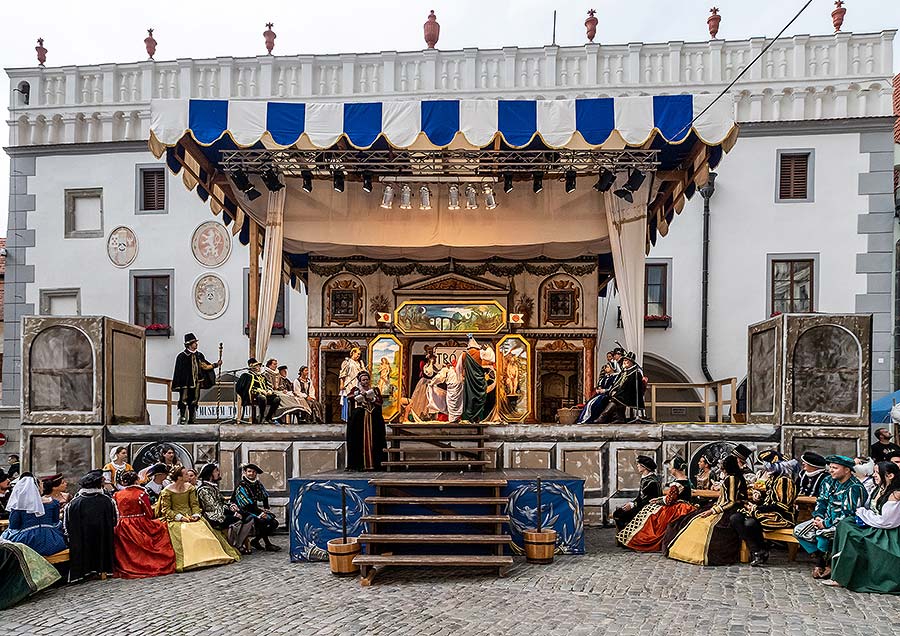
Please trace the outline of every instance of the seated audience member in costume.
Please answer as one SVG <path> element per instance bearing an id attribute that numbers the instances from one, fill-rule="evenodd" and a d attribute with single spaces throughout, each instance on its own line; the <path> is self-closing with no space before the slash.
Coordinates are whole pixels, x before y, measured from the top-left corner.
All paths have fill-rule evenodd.
<path id="1" fill-rule="evenodd" d="M 249 462 L 242 467 L 242 477 L 234 493 L 233 501 L 237 504 L 240 514 L 246 519 L 252 519 L 254 524 L 255 537 L 250 544 L 257 549 L 264 549 L 260 542 L 264 542 L 266 551 L 279 551 L 280 547 L 272 543 L 270 539 L 278 527 L 279 523 L 269 508 L 269 495 L 263 484 L 259 481 L 258 475 L 264 472 L 260 467 Z"/>
<path id="2" fill-rule="evenodd" d="M 766 457 L 761 452 L 760 457 L 764 464 L 767 477 L 764 485 L 765 489 L 758 502 L 749 502 L 740 510 L 733 513 L 730 518 L 730 523 L 742 540 L 746 542 L 752 557 L 750 566 L 758 567 L 766 563 L 769 557 L 763 532 L 780 529 L 793 528 L 795 523 L 795 511 L 796 489 L 795 476 L 799 468 L 799 462 L 792 460 L 785 461 L 779 453 Z M 776 460 L 773 464 L 769 460 Z"/>
<path id="3" fill-rule="evenodd" d="M 0 469 L 0 519 L 4 520 L 9 518 L 9 514 L 7 507 L 12 489 L 10 479 L 3 469 Z"/>
<path id="4" fill-rule="evenodd" d="M 288 366 L 282 365 L 277 368 L 277 376 L 274 381 L 276 382 L 275 390 L 280 400 L 279 408 L 277 414 L 277 418 L 286 424 L 286 419 L 296 416 L 301 419 L 308 420 L 311 414 L 311 409 L 305 398 L 300 397 L 294 393 L 294 384 L 287 376 Z"/>
<path id="5" fill-rule="evenodd" d="M 194 469 L 190 468 L 185 468 L 185 477 L 187 482 L 196 488 L 198 487 L 198 474 Z"/>
<path id="6" fill-rule="evenodd" d="M 856 592 L 900 594 L 900 491 L 900 468 L 890 462 L 881 462 L 876 467 L 875 478 L 878 487 L 868 506 L 858 508 L 854 517 L 848 516 L 838 524 L 834 544 L 831 578 L 826 584 L 839 585 Z"/>
<path id="7" fill-rule="evenodd" d="M 0 540 L 0 610 L 4 610 L 41 591 L 51 586 L 61 578 L 59 572 L 39 554 L 24 544 Z"/>
<path id="8" fill-rule="evenodd" d="M 669 472 L 673 479 L 666 486 L 664 497 L 654 499 L 639 512 L 617 535 L 617 541 L 625 547 L 644 552 L 661 551 L 666 527 L 674 520 L 691 513 L 696 509 L 690 502 L 692 488 L 686 474 L 687 464 L 683 458 L 676 456 L 669 463 Z"/>
<path id="9" fill-rule="evenodd" d="M 895 451 L 897 452 L 890 453 L 888 457 L 888 461 L 889 461 L 896 464 L 896 465 L 900 466 L 900 451 Z"/>
<path id="10" fill-rule="evenodd" d="M 147 473 L 149 480 L 143 487 L 148 496 L 151 506 L 155 508 L 162 490 L 170 483 L 167 478 L 169 469 L 161 462 L 150 467 Z"/>
<path id="11" fill-rule="evenodd" d="M 631 408 L 639 410 L 644 410 L 644 392 L 645 388 L 643 372 L 636 362 L 636 356 L 633 352 L 629 352 L 621 358 L 622 372 L 618 375 L 615 383 L 609 391 L 609 402 L 597 420 L 597 423 L 626 422 L 626 408 Z"/>
<path id="12" fill-rule="evenodd" d="M 655 473 L 657 465 L 653 458 L 645 455 L 638 455 L 636 459 L 636 470 L 640 476 L 639 491 L 638 496 L 632 501 L 615 510 L 612 515 L 616 525 L 617 530 L 621 531 L 651 500 L 661 495 L 660 478 Z"/>
<path id="13" fill-rule="evenodd" d="M 31 473 L 25 472 L 20 475 L 12 491 L 7 507 L 9 514 L 9 527 L 0 535 L 0 539 L 26 545 L 42 556 L 49 556 L 66 549 L 66 541 L 60 525 L 60 504 L 54 500 L 46 502 L 42 501 L 37 481 Z"/>
<path id="14" fill-rule="evenodd" d="M 853 472 L 855 477 L 862 483 L 866 490 L 867 494 L 871 497 L 877 487 L 874 476 L 876 463 L 871 458 L 865 457 L 855 457 Z"/>
<path id="15" fill-rule="evenodd" d="M 261 369 L 263 365 L 254 358 L 249 358 L 248 362 L 250 381 L 248 389 L 248 394 L 251 401 L 251 419 L 253 424 L 262 423 L 273 423 L 273 419 L 281 400 L 271 387 Z M 257 417 L 257 408 L 260 412 Z"/>
<path id="16" fill-rule="evenodd" d="M 826 462 L 824 457 L 812 451 L 806 451 L 801 456 L 801 471 L 798 483 L 798 496 L 817 497 L 821 483 L 827 474 L 826 469 Z"/>
<path id="17" fill-rule="evenodd" d="M 730 523 L 731 514 L 744 505 L 747 500 L 747 487 L 743 471 L 740 466 L 737 457 L 731 455 L 724 458 L 722 465 L 724 477 L 721 487 L 718 501 L 712 505 L 678 519 L 670 523 L 664 536 L 665 555 L 672 559 L 700 565 L 727 565 L 739 561 L 740 540 Z"/>
<path id="18" fill-rule="evenodd" d="M 310 410 L 309 420 L 313 423 L 320 423 L 324 422 L 324 411 L 322 403 L 317 400 L 314 386 L 309 376 L 309 368 L 306 366 L 301 366 L 299 370 L 297 379 L 294 380 L 292 387 L 294 395 L 301 399 L 305 400 Z"/>
<path id="19" fill-rule="evenodd" d="M 177 465 L 179 465 L 176 450 L 171 444 L 162 444 L 158 456 L 156 464 L 152 464 L 139 472 L 139 483 L 147 483 L 150 479 L 149 471 L 157 464 L 162 464 L 165 468 L 166 475 Z M 168 481 L 163 485 L 168 485 Z"/>
<path id="20" fill-rule="evenodd" d="M 713 469 L 713 462 L 705 455 L 701 454 L 698 459 L 698 471 L 694 478 L 694 487 L 699 490 L 711 490 L 717 480 L 715 472 Z"/>
<path id="21" fill-rule="evenodd" d="M 62 513 L 70 500 L 70 496 L 67 491 L 68 484 L 61 474 L 58 474 L 41 478 L 42 494 L 43 503 L 48 503 L 52 500 L 58 502 Z"/>
<path id="22" fill-rule="evenodd" d="M 138 476 L 134 471 L 128 470 L 120 473 L 118 481 L 122 488 L 113 495 L 119 516 L 114 535 L 115 567 L 115 576 L 121 578 L 143 578 L 170 574 L 175 571 L 175 556 L 166 524 L 163 520 L 156 519 L 145 489 L 137 484 Z"/>
<path id="23" fill-rule="evenodd" d="M 240 558 L 239 554 L 222 538 L 214 532 L 202 514 L 195 488 L 186 481 L 184 467 L 176 466 L 169 475 L 171 483 L 161 493 L 159 503 L 159 517 L 166 521 L 171 542 L 175 555 L 175 571 L 180 572 L 198 568 L 231 563 Z"/>
<path id="24" fill-rule="evenodd" d="M 8 467 L 6 471 L 8 478 L 12 481 L 16 480 L 20 474 L 21 469 L 20 466 L 20 460 L 18 454 L 10 454 L 8 457 Z"/>
<path id="25" fill-rule="evenodd" d="M 69 544 L 69 582 L 75 582 L 96 575 L 102 576 L 114 574 L 114 563 L 115 527 L 117 523 L 117 511 L 115 503 L 103 490 L 103 470 L 92 470 L 83 476 L 79 482 L 80 490 L 66 508 L 63 519 L 63 525 Z"/>
<path id="26" fill-rule="evenodd" d="M 219 489 L 221 474 L 219 468 L 215 463 L 207 463 L 200 470 L 200 484 L 197 490 L 197 494 L 202 513 L 214 530 L 222 535 L 232 547 L 239 550 L 243 554 L 248 554 L 253 551 L 246 545 L 254 527 L 253 520 L 249 518 L 245 519 L 236 503 L 227 504 Z"/>
<path id="27" fill-rule="evenodd" d="M 851 516 L 866 503 L 868 496 L 864 487 L 852 474 L 854 463 L 851 458 L 839 455 L 829 455 L 825 459 L 828 465 L 829 475 L 822 481 L 812 519 L 797 525 L 794 530 L 795 536 L 802 547 L 816 558 L 816 566 L 813 572 L 813 577 L 819 579 L 829 578 L 831 570 L 826 557 L 830 553 L 837 525 L 844 517 Z"/>
<path id="28" fill-rule="evenodd" d="M 873 459 L 876 464 L 884 461 L 889 461 L 889 455 L 894 452 L 900 453 L 900 446 L 893 442 L 890 429 L 883 427 L 877 429 L 874 433 L 876 440 L 870 447 L 869 456 Z"/>
<path id="29" fill-rule="evenodd" d="M 737 458 L 739 466 L 745 477 L 745 481 L 753 480 L 756 476 L 750 466 L 750 459 L 753 454 L 753 450 L 743 444 L 737 444 L 732 450 L 732 455 Z"/>
<path id="30" fill-rule="evenodd" d="M 597 387 L 596 393 L 585 405 L 576 423 L 592 423 L 597 420 L 609 401 L 609 392 L 615 384 L 617 374 L 614 372 L 611 364 L 607 363 L 603 368 L 603 374 Z"/>
<path id="31" fill-rule="evenodd" d="M 106 464 L 103 468 L 106 478 L 116 491 L 123 489 L 125 487 L 121 483 L 120 478 L 122 473 L 133 470 L 132 466 L 128 463 L 128 451 L 126 447 L 122 446 L 118 446 L 113 449 L 110 454 L 110 462 Z M 175 449 L 172 449 L 173 454 Z"/>
<path id="32" fill-rule="evenodd" d="M 377 387 L 371 387 L 369 372 L 363 371 L 358 374 L 357 384 L 347 396 L 351 407 L 346 429 L 347 459 L 347 469 L 352 470 L 380 470 L 385 457 L 386 439 L 385 423 L 382 413 L 382 397 Z"/>

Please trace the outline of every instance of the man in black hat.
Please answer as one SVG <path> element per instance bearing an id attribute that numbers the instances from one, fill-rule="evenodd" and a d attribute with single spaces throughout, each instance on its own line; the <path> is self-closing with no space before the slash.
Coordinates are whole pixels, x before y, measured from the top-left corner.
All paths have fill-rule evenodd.
<path id="1" fill-rule="evenodd" d="M 269 498 L 267 490 L 259 480 L 258 475 L 264 472 L 257 464 L 249 463 L 242 466 L 242 477 L 234 493 L 233 499 L 243 516 L 254 520 L 256 538 L 251 541 L 251 545 L 257 549 L 264 549 L 260 544 L 260 539 L 264 542 L 266 551 L 279 551 L 280 547 L 271 543 L 270 538 L 279 525 L 277 520 L 269 508 Z"/>
<path id="2" fill-rule="evenodd" d="M 81 489 L 64 510 L 63 529 L 67 537 L 69 548 L 69 582 L 74 582 L 93 575 L 112 576 L 114 561 L 114 529 L 117 523 L 117 510 L 114 502 L 103 490 L 103 470 L 91 470 L 79 482 Z"/>
<path id="3" fill-rule="evenodd" d="M 798 483 L 798 495 L 816 497 L 818 496 L 820 486 L 826 474 L 826 462 L 824 457 L 817 453 L 811 451 L 807 451 L 801 454 L 801 466 L 802 470 Z"/>
<path id="4" fill-rule="evenodd" d="M 6 509 L 8 501 L 11 495 L 10 478 L 1 468 L 0 471 L 0 519 L 8 519 L 9 513 Z"/>
<path id="5" fill-rule="evenodd" d="M 623 530 L 628 523 L 637 515 L 639 511 L 653 499 L 662 495 L 659 476 L 655 472 L 658 466 L 652 457 L 644 455 L 638 455 L 636 459 L 636 467 L 640 477 L 639 491 L 638 495 L 634 500 L 615 510 L 613 514 L 613 518 L 618 531 Z"/>
<path id="6" fill-rule="evenodd" d="M 755 476 L 750 466 L 750 459 L 753 454 L 753 450 L 743 444 L 738 443 L 732 450 L 732 455 L 736 457 L 739 465 L 747 481 L 751 483 L 755 480 Z"/>
<path id="7" fill-rule="evenodd" d="M 149 481 L 143 486 L 148 496 L 151 505 L 155 508 L 161 492 L 168 483 L 167 477 L 169 470 L 166 464 L 158 463 L 150 467 L 146 474 Z"/>
<path id="8" fill-rule="evenodd" d="M 895 452 L 900 452 L 900 447 L 893 442 L 890 430 L 884 427 L 880 427 L 874 433 L 877 440 L 871 445 L 869 456 L 873 459 L 876 464 L 885 461 L 889 461 L 889 456 Z"/>
<path id="9" fill-rule="evenodd" d="M 254 358 L 249 358 L 248 363 L 250 380 L 247 389 L 248 395 L 253 405 L 251 419 L 253 425 L 259 422 L 272 423 L 274 416 L 280 404 L 281 399 L 272 388 L 266 376 L 262 371 L 262 364 Z M 260 411 L 258 418 L 256 412 L 257 407 Z"/>
<path id="10" fill-rule="evenodd" d="M 644 377 L 641 369 L 636 362 L 636 353 L 628 352 L 621 358 L 622 370 L 609 393 L 610 397 L 609 403 L 601 413 L 597 421 L 599 423 L 626 422 L 626 408 L 632 408 L 640 410 L 644 409 Z"/>
<path id="11" fill-rule="evenodd" d="M 175 363 L 172 384 L 173 390 L 179 393 L 178 409 L 180 415 L 179 424 L 195 424 L 196 411 L 199 400 L 200 388 L 210 388 L 215 382 L 214 370 L 222 365 L 221 359 L 215 363 L 209 363 L 198 349 L 198 341 L 193 333 L 187 333 L 184 337 L 185 350 L 178 354 Z"/>
<path id="12" fill-rule="evenodd" d="M 197 493 L 200 506 L 204 516 L 214 529 L 222 533 L 230 545 L 247 555 L 250 550 L 244 546 L 253 529 L 254 523 L 251 518 L 244 519 L 236 503 L 227 504 L 219 489 L 221 473 L 216 463 L 207 463 L 200 469 Z"/>

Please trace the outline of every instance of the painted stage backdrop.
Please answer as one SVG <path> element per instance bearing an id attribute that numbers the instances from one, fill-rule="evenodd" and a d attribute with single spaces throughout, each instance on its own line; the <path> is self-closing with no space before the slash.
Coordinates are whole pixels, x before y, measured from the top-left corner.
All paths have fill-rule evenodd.
<path id="1" fill-rule="evenodd" d="M 346 487 L 347 521 L 347 536 L 358 536 L 368 530 L 362 518 L 371 512 L 364 499 L 375 495 L 375 487 L 369 485 L 367 477 L 349 476 L 345 478 L 327 475 L 318 478 L 295 478 L 290 480 L 289 526 L 291 562 L 316 561 L 328 561 L 327 542 L 342 535 L 341 486 Z M 583 480 L 572 478 L 542 480 L 543 527 L 555 529 L 558 535 L 557 554 L 584 554 Z M 503 530 L 513 538 L 508 550 L 515 555 L 524 554 L 522 532 L 536 526 L 537 514 L 537 494 L 536 481 L 532 479 L 516 480 L 510 479 L 503 491 L 510 516 L 510 524 Z M 391 529 L 397 532 L 430 532 L 426 524 L 407 527 L 398 524 Z M 443 524 L 434 532 L 459 533 L 459 528 Z M 430 488 L 411 488 L 410 495 L 425 496 Z M 411 514 L 424 514 L 425 510 L 418 510 L 416 506 L 404 506 L 404 510 Z M 457 494 L 444 489 L 443 495 Z M 467 512 L 464 508 L 460 508 L 461 514 Z"/>
<path id="2" fill-rule="evenodd" d="M 378 335 L 369 344 L 369 359 L 371 379 L 373 386 L 377 386 L 383 398 L 382 414 L 387 422 L 400 411 L 400 379 L 402 375 L 402 358 L 400 342 L 393 335 Z"/>

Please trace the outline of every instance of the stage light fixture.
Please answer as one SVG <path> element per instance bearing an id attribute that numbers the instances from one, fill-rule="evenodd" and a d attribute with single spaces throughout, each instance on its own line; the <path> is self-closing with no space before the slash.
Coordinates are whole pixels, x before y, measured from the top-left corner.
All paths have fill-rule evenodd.
<path id="1" fill-rule="evenodd" d="M 386 209 L 391 209 L 394 196 L 394 190 L 393 186 L 389 185 L 385 185 L 383 190 L 383 194 L 382 201 L 379 207 Z"/>
<path id="2" fill-rule="evenodd" d="M 614 195 L 628 202 L 629 203 L 633 203 L 634 199 L 631 191 L 624 187 L 614 191 Z"/>
<path id="3" fill-rule="evenodd" d="M 495 209 L 497 206 L 496 198 L 491 185 L 486 184 L 483 189 L 485 197 L 485 205 L 486 209 L 491 210 Z"/>
<path id="4" fill-rule="evenodd" d="M 371 193 L 373 188 L 372 185 L 372 174 L 368 172 L 364 172 L 362 176 L 362 180 L 363 184 L 362 187 L 363 191 L 367 193 Z"/>
<path id="5" fill-rule="evenodd" d="M 543 190 L 543 174 L 540 172 L 534 172 L 532 176 L 533 182 L 533 190 L 534 194 L 539 193 Z"/>
<path id="6" fill-rule="evenodd" d="M 466 202 L 466 209 L 478 209 L 477 197 L 477 193 L 475 187 L 471 184 L 467 185 L 465 190 Z"/>
<path id="7" fill-rule="evenodd" d="M 262 180 L 267 189 L 271 192 L 276 192 L 283 188 L 284 184 L 279 179 L 278 173 L 277 173 L 274 168 L 269 167 L 261 175 Z"/>
<path id="8" fill-rule="evenodd" d="M 333 189 L 337 192 L 343 192 L 345 187 L 345 179 L 343 171 L 337 169 L 333 174 Z"/>
<path id="9" fill-rule="evenodd" d="M 637 191 L 643 183 L 646 177 L 639 169 L 632 169 L 629 175 L 624 187 L 633 192 Z"/>
<path id="10" fill-rule="evenodd" d="M 460 210 L 459 199 L 460 196 L 459 187 L 457 184 L 452 184 L 449 186 L 448 207 L 449 210 Z"/>
<path id="11" fill-rule="evenodd" d="M 431 192 L 428 186 L 423 185 L 419 190 L 419 197 L 420 201 L 419 208 L 421 210 L 432 210 L 431 199 Z"/>
<path id="12" fill-rule="evenodd" d="M 613 185 L 616 179 L 616 174 L 606 169 L 602 169 L 599 175 L 597 183 L 592 187 L 599 192 L 607 192 Z"/>
<path id="13" fill-rule="evenodd" d="M 400 200 L 399 209 L 411 209 L 411 187 L 407 184 L 402 184 L 400 192 Z"/>
<path id="14" fill-rule="evenodd" d="M 236 170 L 232 175 L 232 179 L 235 185 L 240 191 L 245 192 L 253 187 L 249 180 L 247 174 L 242 170 Z"/>
<path id="15" fill-rule="evenodd" d="M 506 173 L 504 176 L 504 184 L 503 188 L 505 193 L 510 193 L 513 189 L 513 175 L 510 173 Z"/>
<path id="16" fill-rule="evenodd" d="M 302 184 L 302 188 L 306 193 L 311 193 L 313 189 L 312 180 L 312 172 L 308 170 L 301 171 Z"/>
<path id="17" fill-rule="evenodd" d="M 575 170 L 570 170 L 565 172 L 565 190 L 567 194 L 573 192 L 576 188 L 576 178 L 577 176 Z"/>

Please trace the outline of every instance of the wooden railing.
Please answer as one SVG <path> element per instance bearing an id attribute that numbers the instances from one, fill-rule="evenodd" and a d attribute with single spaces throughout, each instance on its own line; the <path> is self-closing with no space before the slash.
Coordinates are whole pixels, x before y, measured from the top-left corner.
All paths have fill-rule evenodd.
<path id="1" fill-rule="evenodd" d="M 657 421 L 657 408 L 662 407 L 702 408 L 704 423 L 714 422 L 719 423 L 724 423 L 724 405 L 730 405 L 729 416 L 733 422 L 736 411 L 736 397 L 737 381 L 735 377 L 704 383 L 649 383 L 650 401 L 649 406 L 652 420 Z M 689 389 L 701 391 L 701 400 L 665 402 L 659 402 L 657 392 L 662 389 Z M 710 420 L 710 407 L 715 407 L 715 420 Z M 730 388 L 727 401 L 723 391 Z"/>
<path id="2" fill-rule="evenodd" d="M 146 402 L 149 405 L 165 405 L 166 407 L 167 426 L 172 424 L 173 401 L 172 398 L 172 383 L 171 379 L 150 376 L 146 376 L 146 382 L 149 384 L 160 384 L 166 386 L 166 399 L 147 399 Z"/>

